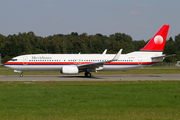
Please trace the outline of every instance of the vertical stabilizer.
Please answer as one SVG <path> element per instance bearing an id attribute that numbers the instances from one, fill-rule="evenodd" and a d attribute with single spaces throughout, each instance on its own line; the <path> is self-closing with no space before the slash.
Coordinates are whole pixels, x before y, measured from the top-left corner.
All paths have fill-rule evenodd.
<path id="1" fill-rule="evenodd" d="M 141 51 L 163 51 L 164 49 L 165 44 L 167 35 L 168 34 L 169 26 L 170 25 L 163 25 L 161 28 L 149 42 L 147 43 L 145 47 L 140 50 Z"/>

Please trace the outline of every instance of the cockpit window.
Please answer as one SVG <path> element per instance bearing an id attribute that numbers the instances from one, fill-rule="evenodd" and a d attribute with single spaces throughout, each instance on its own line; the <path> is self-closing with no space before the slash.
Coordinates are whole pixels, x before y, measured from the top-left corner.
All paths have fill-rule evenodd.
<path id="1" fill-rule="evenodd" d="M 12 61 L 17 61 L 17 59 L 12 59 Z"/>

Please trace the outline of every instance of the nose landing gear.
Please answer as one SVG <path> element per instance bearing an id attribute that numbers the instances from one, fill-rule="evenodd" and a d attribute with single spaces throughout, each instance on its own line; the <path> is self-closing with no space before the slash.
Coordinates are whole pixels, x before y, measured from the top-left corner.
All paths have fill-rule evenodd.
<path id="1" fill-rule="evenodd" d="M 20 73 L 20 77 L 23 77 L 23 75 L 22 71 L 18 70 L 14 70 L 14 72 L 16 72 Z"/>
<path id="2" fill-rule="evenodd" d="M 21 72 L 20 77 L 23 77 L 23 74 Z"/>

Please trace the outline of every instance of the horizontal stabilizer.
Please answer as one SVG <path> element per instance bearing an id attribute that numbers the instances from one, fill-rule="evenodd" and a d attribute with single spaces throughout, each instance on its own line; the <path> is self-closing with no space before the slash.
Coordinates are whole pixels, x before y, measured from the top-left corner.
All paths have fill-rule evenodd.
<path id="1" fill-rule="evenodd" d="M 162 58 L 174 56 L 177 54 L 173 54 L 171 55 L 165 55 L 153 57 L 150 57 L 153 59 L 158 58 Z"/>

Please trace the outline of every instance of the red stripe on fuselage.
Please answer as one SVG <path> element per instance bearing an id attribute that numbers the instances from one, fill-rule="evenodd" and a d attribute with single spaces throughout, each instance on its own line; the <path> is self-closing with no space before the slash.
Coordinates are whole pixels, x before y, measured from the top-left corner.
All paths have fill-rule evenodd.
<path id="1" fill-rule="evenodd" d="M 21 65 L 25 64 L 30 65 L 70 65 L 85 64 L 89 64 L 94 62 L 6 62 L 5 65 Z M 142 64 L 143 65 L 144 64 L 145 65 L 157 63 L 159 62 L 108 62 L 110 63 L 105 63 L 105 65 L 133 65 Z"/>

